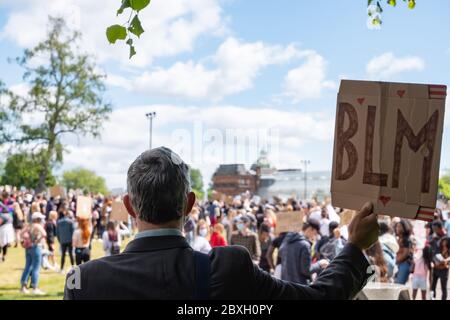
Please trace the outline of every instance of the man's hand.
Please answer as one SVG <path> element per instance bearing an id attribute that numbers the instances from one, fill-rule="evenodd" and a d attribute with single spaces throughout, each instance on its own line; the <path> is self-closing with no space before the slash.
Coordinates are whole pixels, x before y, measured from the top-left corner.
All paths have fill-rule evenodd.
<path id="1" fill-rule="evenodd" d="M 362 250 L 364 250 L 372 246 L 378 239 L 379 231 L 379 227 L 377 219 L 377 215 L 373 213 L 373 206 L 371 202 L 367 202 L 359 212 L 355 215 L 350 224 L 348 228 L 349 234 L 349 240 L 348 242 L 356 246 Z"/>

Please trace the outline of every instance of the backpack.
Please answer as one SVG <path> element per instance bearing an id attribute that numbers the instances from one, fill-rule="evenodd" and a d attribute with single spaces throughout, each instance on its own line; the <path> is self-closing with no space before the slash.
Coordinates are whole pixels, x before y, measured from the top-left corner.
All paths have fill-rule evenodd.
<path id="1" fill-rule="evenodd" d="M 110 254 L 112 255 L 116 255 L 120 253 L 120 245 L 119 247 L 118 243 L 113 243 L 110 250 Z"/>
<path id="2" fill-rule="evenodd" d="M 21 245 L 24 249 L 28 249 L 32 247 L 33 245 L 32 235 L 31 234 L 30 229 L 31 228 L 27 227 L 26 228 L 22 233 L 21 241 Z"/>
<path id="3" fill-rule="evenodd" d="M 115 236 L 117 237 L 111 237 L 109 234 L 108 236 L 110 242 L 111 240 L 111 244 L 110 253 L 111 255 L 115 255 L 120 253 L 120 246 L 119 246 L 117 238 L 119 235 Z"/>

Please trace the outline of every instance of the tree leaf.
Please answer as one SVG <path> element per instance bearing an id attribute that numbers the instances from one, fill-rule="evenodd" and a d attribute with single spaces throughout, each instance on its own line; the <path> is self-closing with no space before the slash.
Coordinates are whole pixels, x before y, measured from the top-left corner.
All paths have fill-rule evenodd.
<path id="1" fill-rule="evenodd" d="M 129 8 L 130 8 L 130 0 L 122 0 L 122 4 L 120 8 L 119 8 L 117 12 L 117 16 L 123 13 L 124 9 Z"/>
<path id="2" fill-rule="evenodd" d="M 387 0 L 388 4 L 394 7 L 396 6 L 396 0 L 388 0 L 388 2 Z"/>
<path id="3" fill-rule="evenodd" d="M 409 9 L 413 9 L 415 8 L 416 4 L 415 0 L 409 0 L 408 3 L 408 7 Z"/>
<path id="4" fill-rule="evenodd" d="M 126 38 L 127 34 L 126 28 L 122 26 L 115 24 L 117 25 L 113 25 L 107 28 L 106 32 L 106 36 L 107 36 L 109 42 L 113 44 L 118 40 L 123 40 Z"/>
<path id="5" fill-rule="evenodd" d="M 129 59 L 130 59 L 136 54 L 135 47 L 132 45 L 130 45 L 130 50 Z"/>
<path id="6" fill-rule="evenodd" d="M 150 4 L 150 0 L 129 0 L 131 8 L 139 12 L 141 10 L 148 6 Z"/>
<path id="7" fill-rule="evenodd" d="M 144 33 L 144 29 L 143 29 L 140 21 L 138 15 L 135 15 L 131 22 L 130 26 L 128 29 L 130 32 L 134 34 L 138 37 L 140 37 L 141 34 Z"/>

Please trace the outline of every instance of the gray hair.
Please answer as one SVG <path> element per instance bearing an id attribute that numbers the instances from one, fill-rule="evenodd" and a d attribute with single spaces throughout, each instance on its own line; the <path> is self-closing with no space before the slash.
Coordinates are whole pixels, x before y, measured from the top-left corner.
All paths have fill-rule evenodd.
<path id="1" fill-rule="evenodd" d="M 162 224 L 182 217 L 187 204 L 187 195 L 190 190 L 190 181 L 189 168 L 176 153 L 165 147 L 161 147 L 143 152 L 130 166 L 127 175 L 127 189 L 132 207 L 141 220 L 156 224 Z"/>

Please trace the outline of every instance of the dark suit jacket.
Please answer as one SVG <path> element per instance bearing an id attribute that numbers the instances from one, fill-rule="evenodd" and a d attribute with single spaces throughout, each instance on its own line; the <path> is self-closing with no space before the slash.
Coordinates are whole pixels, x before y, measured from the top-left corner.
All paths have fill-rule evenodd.
<path id="1" fill-rule="evenodd" d="M 65 287 L 64 299 L 176 299 L 185 300 L 194 298 L 194 281 L 195 269 L 193 251 L 183 236 L 162 236 L 136 239 L 130 242 L 122 254 L 97 259 L 81 265 L 79 272 L 81 280 L 79 289 Z M 305 286 L 278 280 L 254 265 L 248 252 L 243 246 L 215 247 L 209 255 L 211 264 L 210 285 L 210 299 L 350 299 L 359 292 L 370 275 L 367 271 L 369 265 L 361 250 L 352 245 L 347 245 L 344 249 L 310 286 Z M 76 284 L 72 272 L 66 276 L 72 284 Z"/>

